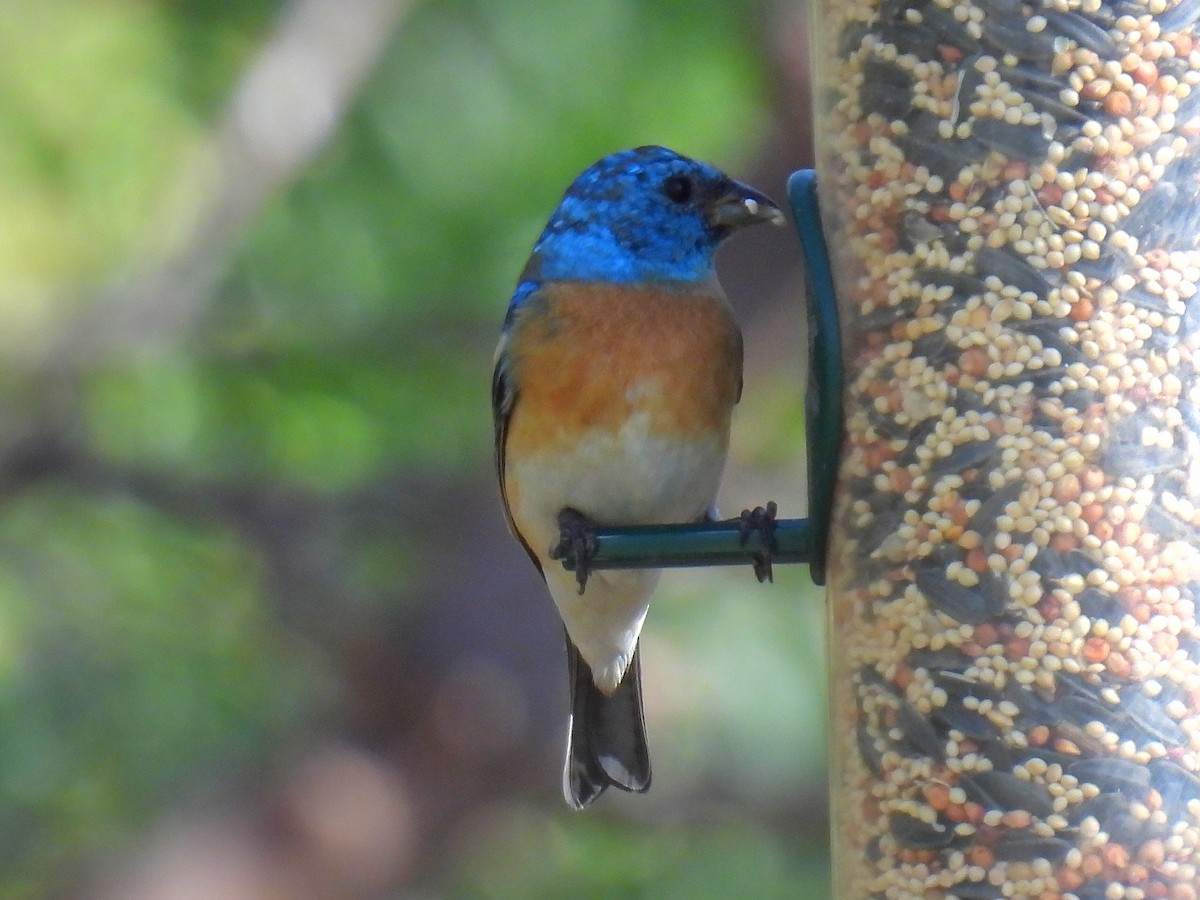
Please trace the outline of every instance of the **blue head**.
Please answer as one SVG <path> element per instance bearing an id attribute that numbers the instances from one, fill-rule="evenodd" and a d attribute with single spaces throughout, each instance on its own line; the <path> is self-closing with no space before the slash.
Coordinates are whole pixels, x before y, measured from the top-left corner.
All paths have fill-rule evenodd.
<path id="1" fill-rule="evenodd" d="M 522 285 L 548 280 L 602 281 L 616 283 L 694 283 L 714 277 L 714 255 L 719 244 L 737 228 L 758 222 L 782 223 L 782 212 L 769 198 L 712 167 L 661 147 L 650 146 L 614 153 L 593 164 L 571 184 L 540 237 L 522 277 Z"/>

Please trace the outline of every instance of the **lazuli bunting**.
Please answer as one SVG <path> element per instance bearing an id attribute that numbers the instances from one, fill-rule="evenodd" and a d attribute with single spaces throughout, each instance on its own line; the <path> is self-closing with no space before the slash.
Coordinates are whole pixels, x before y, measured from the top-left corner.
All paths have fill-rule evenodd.
<path id="1" fill-rule="evenodd" d="M 781 223 L 784 216 L 769 198 L 714 168 L 661 147 L 651 146 L 610 154 L 583 172 L 570 186 L 535 245 L 511 300 L 496 356 L 493 384 L 496 459 L 503 499 L 510 526 L 545 579 L 566 628 L 571 701 L 564 793 L 572 807 L 583 809 L 610 785 L 629 791 L 644 792 L 650 783 L 637 643 L 659 570 L 603 570 L 579 580 L 554 560 L 574 532 L 590 523 L 615 525 L 692 522 L 704 519 L 713 507 L 727 451 L 732 411 L 742 387 L 742 337 L 715 274 L 714 251 L 735 229 L 759 222 Z"/>

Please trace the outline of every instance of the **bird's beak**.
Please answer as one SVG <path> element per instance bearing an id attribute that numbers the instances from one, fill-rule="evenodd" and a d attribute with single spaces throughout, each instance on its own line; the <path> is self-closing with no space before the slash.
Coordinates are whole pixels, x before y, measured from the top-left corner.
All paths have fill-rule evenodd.
<path id="1" fill-rule="evenodd" d="M 770 198 L 745 184 L 731 180 L 727 189 L 706 207 L 706 218 L 709 225 L 716 228 L 733 229 L 762 222 L 774 225 L 784 225 L 785 218 L 781 210 Z"/>

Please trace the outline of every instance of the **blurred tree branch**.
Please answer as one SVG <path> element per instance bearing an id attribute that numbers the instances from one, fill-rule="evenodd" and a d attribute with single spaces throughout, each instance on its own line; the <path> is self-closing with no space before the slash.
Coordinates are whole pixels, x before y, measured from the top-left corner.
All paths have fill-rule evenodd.
<path id="1" fill-rule="evenodd" d="M 204 184 L 199 207 L 193 211 L 192 226 L 177 255 L 102 292 L 61 334 L 48 349 L 46 369 L 71 372 L 107 354 L 126 351 L 148 341 L 171 339 L 194 321 L 204 308 L 238 230 L 255 219 L 265 204 L 280 188 L 292 181 L 331 139 L 371 69 L 395 35 L 414 3 L 410 0 L 293 0 L 283 11 L 276 26 L 245 71 L 202 159 L 180 174 L 180 179 Z"/>

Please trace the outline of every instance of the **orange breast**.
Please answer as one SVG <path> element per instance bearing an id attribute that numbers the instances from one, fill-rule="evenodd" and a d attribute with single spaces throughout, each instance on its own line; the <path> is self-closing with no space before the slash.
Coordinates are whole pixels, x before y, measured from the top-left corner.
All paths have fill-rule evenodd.
<path id="1" fill-rule="evenodd" d="M 514 324 L 510 346 L 512 372 L 519 396 L 509 427 L 509 449 L 538 450 L 573 441 L 581 432 L 594 429 L 618 430 L 633 414 L 647 415 L 651 432 L 675 438 L 726 431 L 740 387 L 742 352 L 740 335 L 725 298 L 708 293 L 682 293 L 611 286 L 564 284 L 544 288 L 544 297 L 522 313 Z"/>

